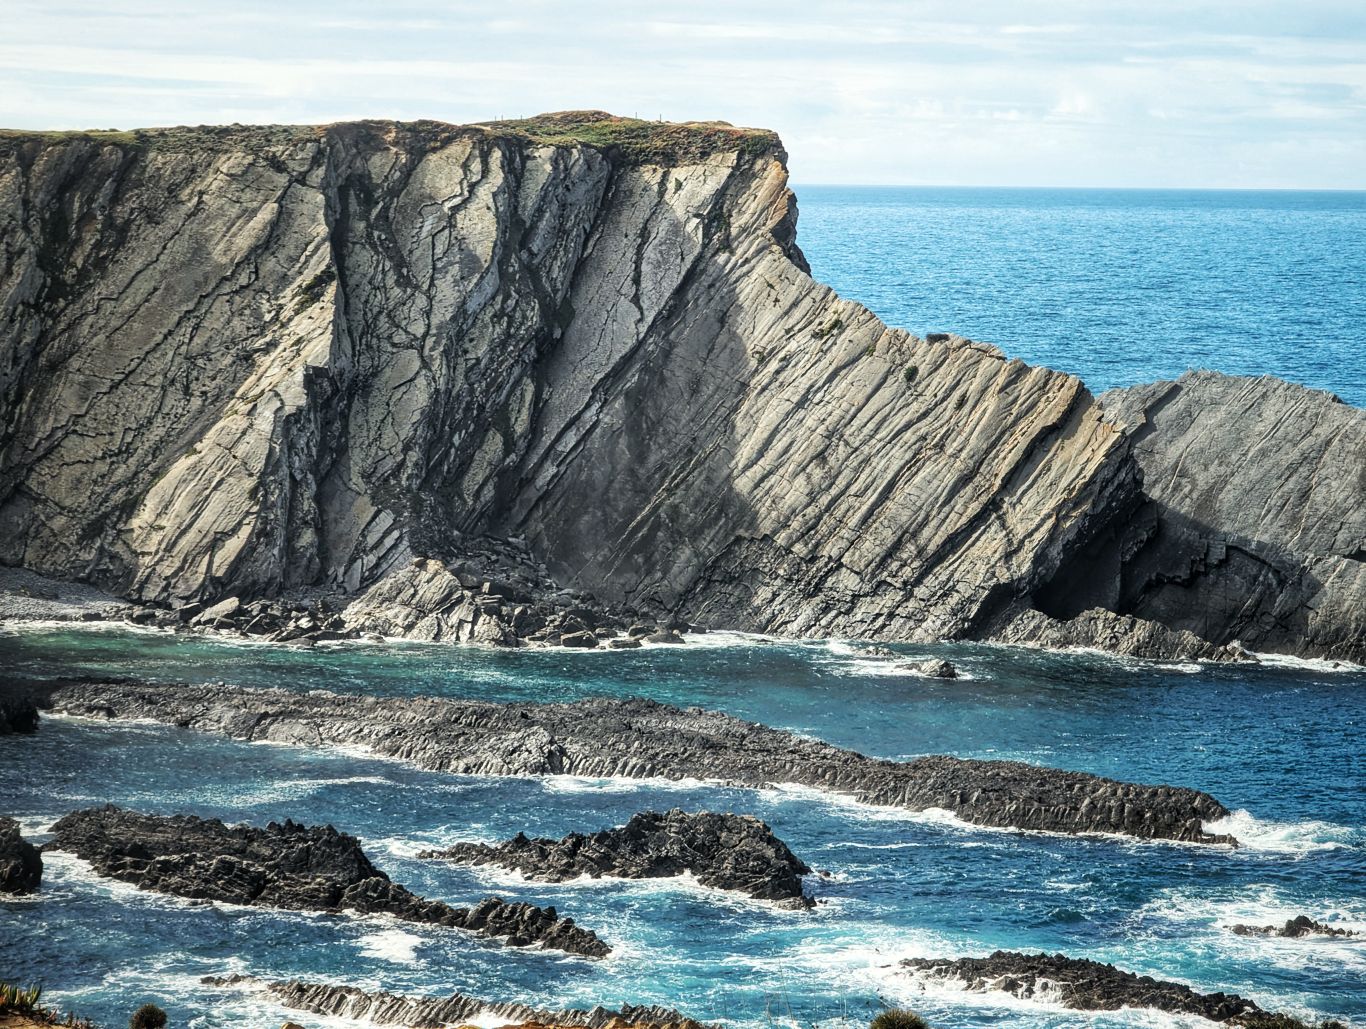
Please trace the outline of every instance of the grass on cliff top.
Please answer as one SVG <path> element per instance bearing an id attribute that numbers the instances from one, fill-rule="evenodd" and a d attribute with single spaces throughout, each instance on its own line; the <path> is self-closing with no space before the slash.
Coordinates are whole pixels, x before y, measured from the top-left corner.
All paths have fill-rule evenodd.
<path id="1" fill-rule="evenodd" d="M 716 153 L 735 151 L 755 155 L 777 151 L 781 145 L 775 132 L 740 128 L 721 122 L 668 123 L 616 117 L 602 111 L 573 111 L 539 115 L 532 118 L 461 125 L 426 120 L 409 122 L 361 121 L 322 126 L 300 125 L 262 125 L 187 126 L 125 130 L 36 131 L 0 129 L 0 150 L 36 143 L 42 146 L 74 141 L 175 152 L 221 149 L 259 149 L 291 145 L 331 135 L 370 138 L 427 150 L 439 149 L 458 138 L 481 135 L 546 145 L 587 145 L 629 163 L 676 163 L 702 159 Z"/>
<path id="2" fill-rule="evenodd" d="M 672 123 L 619 117 L 600 111 L 570 111 L 538 115 L 531 118 L 483 123 L 482 127 L 493 133 L 525 139 L 540 145 L 587 145 L 622 157 L 634 163 L 672 163 L 682 160 L 697 160 L 716 153 L 736 151 L 753 156 L 780 149 L 780 143 L 776 134 L 768 130 L 739 128 L 721 121 Z"/>

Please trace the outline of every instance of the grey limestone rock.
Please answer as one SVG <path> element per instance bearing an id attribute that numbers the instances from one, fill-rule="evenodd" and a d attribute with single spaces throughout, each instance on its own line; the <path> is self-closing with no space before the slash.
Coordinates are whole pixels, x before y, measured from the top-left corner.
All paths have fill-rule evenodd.
<path id="1" fill-rule="evenodd" d="M 698 708 L 682 709 L 643 699 L 534 704 L 359 696 L 236 687 L 71 681 L 47 684 L 44 702 L 59 711 L 96 717 L 143 719 L 244 739 L 312 746 L 354 746 L 433 770 L 476 775 L 568 775 L 641 778 L 706 778 L 756 789 L 774 783 L 796 783 L 853 797 L 870 804 L 921 810 L 940 807 L 978 825 L 1070 833 L 1098 832 L 1205 843 L 1237 843 L 1230 837 L 1207 834 L 1202 823 L 1226 817 L 1229 811 L 1208 794 L 1190 788 L 1130 784 L 1084 773 L 1009 762 L 930 756 L 903 762 L 875 759 L 810 738 Z"/>

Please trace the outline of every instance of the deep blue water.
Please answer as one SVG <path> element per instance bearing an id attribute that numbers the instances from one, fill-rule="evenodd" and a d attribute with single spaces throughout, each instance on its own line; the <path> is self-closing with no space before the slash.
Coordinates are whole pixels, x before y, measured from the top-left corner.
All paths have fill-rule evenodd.
<path id="1" fill-rule="evenodd" d="M 869 307 L 888 323 L 917 332 L 952 331 L 997 344 L 1012 356 L 1077 374 L 1096 392 L 1175 376 L 1192 367 L 1238 374 L 1270 374 L 1336 393 L 1349 403 L 1366 407 L 1366 192 L 1117 190 L 798 186 L 800 243 L 817 279 Z"/>
<path id="2" fill-rule="evenodd" d="M 1229 828 L 1247 842 L 1243 850 L 975 829 L 947 818 L 875 809 L 793 788 L 747 791 L 696 784 L 456 777 L 350 754 L 240 743 L 160 726 L 49 718 L 34 737 L 0 738 L 0 805 L 36 834 L 69 809 L 110 801 L 145 810 L 196 813 L 259 823 L 285 817 L 334 824 L 359 836 L 378 865 L 419 892 L 463 904 L 492 891 L 557 906 L 616 945 L 616 955 L 597 963 L 505 948 L 379 918 L 331 917 L 187 904 L 99 880 L 71 858 L 50 855 L 45 890 L 34 900 L 0 902 L 0 978 L 43 981 L 54 998 L 116 1027 L 146 998 L 166 1006 L 174 1026 L 275 1028 L 289 1013 L 257 1000 L 200 986 L 199 977 L 228 971 L 317 978 L 416 993 L 465 992 L 553 1005 L 656 1001 L 743 1027 L 865 1021 L 882 1000 L 911 1003 L 939 1027 L 1173 1025 L 1154 1014 L 1123 1013 L 1097 1018 L 986 996 L 921 991 L 892 967 L 902 956 L 982 954 L 996 948 L 1060 950 L 1209 989 L 1227 989 L 1301 1016 L 1337 1014 L 1366 1025 L 1366 940 L 1238 938 L 1224 927 L 1235 922 L 1275 923 L 1300 912 L 1366 930 L 1366 674 L 1305 667 L 1200 668 L 972 646 L 898 647 L 907 656 L 947 655 L 972 678 L 943 682 L 909 676 L 838 643 L 766 643 L 728 638 L 635 652 L 491 651 L 418 645 L 340 646 L 311 652 L 115 630 L 0 630 L 0 663 L 20 676 L 86 672 L 377 693 L 538 700 L 637 695 L 714 707 L 894 758 L 934 752 L 1015 759 L 1207 789 L 1236 811 Z M 687 884 L 606 882 L 544 885 L 414 858 L 422 847 L 529 832 L 554 836 L 621 823 L 637 810 L 675 806 L 756 813 L 827 879 L 811 879 L 821 903 L 814 913 L 785 912 Z"/>

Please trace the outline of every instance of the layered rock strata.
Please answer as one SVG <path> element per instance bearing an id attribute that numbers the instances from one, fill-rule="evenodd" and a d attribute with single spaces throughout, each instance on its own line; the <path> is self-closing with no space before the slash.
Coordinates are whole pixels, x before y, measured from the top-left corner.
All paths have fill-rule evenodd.
<path id="1" fill-rule="evenodd" d="M 422 698 L 386 698 L 236 687 L 123 683 L 71 682 L 45 686 L 46 703 L 64 713 L 124 719 L 145 719 L 246 740 L 265 740 L 310 746 L 351 746 L 445 772 L 484 775 L 570 775 L 712 779 L 749 788 L 791 782 L 852 796 L 863 802 L 913 810 L 944 809 L 978 825 L 1071 833 L 1098 832 L 1206 843 L 1236 841 L 1206 833 L 1201 823 L 1225 817 L 1229 812 L 1208 794 L 1188 788 L 1124 783 L 1089 774 L 1003 761 L 980 761 L 933 755 L 905 762 L 875 759 L 813 739 L 698 708 L 681 709 L 648 700 L 591 699 L 569 704 L 502 704 Z"/>
<path id="2" fill-rule="evenodd" d="M 1305 1023 L 1285 1015 L 1266 1012 L 1254 1002 L 1236 995 L 1220 993 L 1201 994 L 1184 985 L 1134 974 L 1099 962 L 1060 955 L 1030 954 L 998 951 L 985 958 L 941 959 L 907 959 L 900 965 L 920 979 L 954 983 L 972 991 L 1001 991 L 1023 999 L 1035 999 L 1085 1011 L 1114 1011 L 1124 1008 L 1148 1008 L 1175 1014 L 1193 1015 L 1250 1029 L 1306 1029 Z M 1341 1027 L 1341 1023 L 1322 1023 Z"/>
<path id="3" fill-rule="evenodd" d="M 586 956 L 602 957 L 610 950 L 596 935 L 550 909 L 488 897 L 472 908 L 457 908 L 417 896 L 373 866 L 355 838 L 327 826 L 306 827 L 290 821 L 260 827 L 228 826 L 216 819 L 138 814 L 109 806 L 70 813 L 52 826 L 54 837 L 44 848 L 70 852 L 90 863 L 96 872 L 145 889 L 187 898 L 292 910 L 341 911 L 387 914 L 406 921 L 462 929 L 515 946 L 540 946 Z"/>
<path id="4" fill-rule="evenodd" d="M 287 1007 L 320 1015 L 352 1019 L 373 1024 L 425 1027 L 468 1025 L 481 1018 L 497 1018 L 509 1024 L 532 1024 L 545 1027 L 574 1027 L 578 1029 L 617 1029 L 626 1025 L 643 1029 L 704 1029 L 702 1024 L 670 1008 L 626 1005 L 618 1009 L 594 1008 L 590 1010 L 544 1010 L 513 1002 L 490 1002 L 458 993 L 445 997 L 407 997 L 381 992 L 367 992 L 354 987 L 295 980 L 267 982 L 239 975 L 205 978 L 204 983 L 213 986 L 232 986 L 260 990 Z"/>
<path id="5" fill-rule="evenodd" d="M 0 817 L 0 893 L 11 894 L 25 894 L 37 891 L 41 883 L 43 865 L 39 849 L 22 837 L 19 824 L 14 818 Z"/>
<path id="6" fill-rule="evenodd" d="M 572 833 L 559 840 L 526 837 L 523 833 L 497 845 L 467 842 L 443 849 L 424 852 L 418 856 L 508 868 L 540 881 L 563 882 L 584 876 L 635 879 L 675 877 L 691 873 L 701 885 L 738 892 L 788 908 L 809 908 L 815 904 L 803 887 L 802 876 L 812 871 L 761 820 L 747 816 L 707 812 L 689 813 L 675 808 L 665 813 L 645 812 L 636 814 L 623 826 L 591 833 Z"/>

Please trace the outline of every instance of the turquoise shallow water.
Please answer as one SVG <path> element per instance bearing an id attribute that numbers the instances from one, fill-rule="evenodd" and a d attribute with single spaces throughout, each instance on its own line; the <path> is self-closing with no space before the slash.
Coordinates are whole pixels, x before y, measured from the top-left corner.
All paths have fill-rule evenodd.
<path id="1" fill-rule="evenodd" d="M 1366 405 L 1366 192 L 1013 189 L 799 186 L 799 240 L 817 279 L 869 307 L 890 324 L 922 333 L 949 330 L 998 344 L 1010 355 L 1079 375 L 1095 391 L 1176 376 L 1190 367 L 1253 375 L 1270 374 L 1336 393 L 1351 404 Z"/>
<path id="2" fill-rule="evenodd" d="M 1136 1011 L 1093 1018 L 1000 998 L 921 990 L 894 970 L 902 956 L 982 954 L 1001 946 L 1107 959 L 1129 969 L 1250 996 L 1266 1007 L 1366 1021 L 1366 939 L 1290 941 L 1235 937 L 1223 927 L 1237 921 L 1271 923 L 1301 912 L 1366 930 L 1366 769 L 1362 762 L 1366 674 L 1301 667 L 1203 668 L 969 646 L 897 648 L 909 656 L 947 655 L 972 678 L 944 683 L 905 675 L 840 643 L 768 643 L 718 635 L 691 645 L 626 653 L 498 652 L 427 646 L 342 646 L 310 652 L 114 630 L 49 629 L 0 636 L 0 661 L 24 677 L 78 672 L 378 693 L 536 700 L 635 695 L 713 707 L 893 758 L 933 752 L 1014 759 L 1207 789 L 1236 811 L 1229 828 L 1248 843 L 1242 850 L 980 830 L 940 817 L 874 809 L 792 787 L 750 792 L 701 784 L 442 776 L 352 754 L 244 744 L 159 726 L 49 719 L 36 736 L 0 740 L 0 798 L 34 832 L 72 808 L 109 801 L 151 811 L 186 811 L 260 823 L 276 817 L 331 823 L 360 836 L 377 864 L 420 893 L 464 903 L 491 891 L 555 905 L 613 942 L 618 953 L 601 963 L 515 951 L 391 921 L 189 905 L 98 880 L 72 859 L 54 855 L 39 898 L 0 903 L 0 977 L 44 981 L 54 997 L 114 1026 L 147 997 L 166 1005 L 176 1026 L 277 1027 L 287 1013 L 257 1000 L 200 986 L 200 976 L 228 972 L 319 978 L 407 992 L 464 992 L 554 1005 L 656 1001 L 742 1026 L 864 1020 L 882 1000 L 912 1003 L 938 1026 L 1169 1025 L 1171 1020 Z M 796 852 L 832 878 L 811 880 L 821 904 L 813 913 L 784 912 L 686 884 L 594 882 L 550 886 L 415 859 L 418 849 L 464 839 L 499 839 L 521 830 L 553 836 L 620 823 L 637 810 L 672 806 L 734 810 L 763 816 Z"/>

